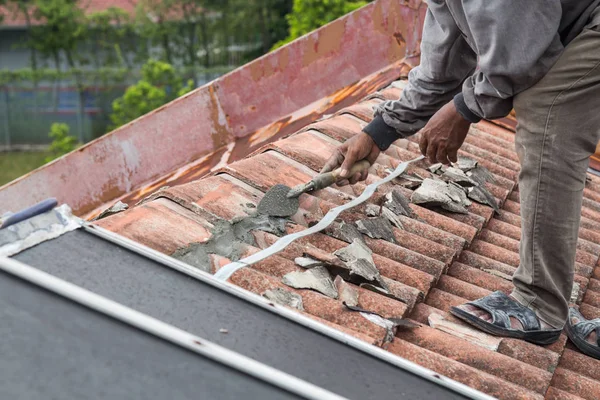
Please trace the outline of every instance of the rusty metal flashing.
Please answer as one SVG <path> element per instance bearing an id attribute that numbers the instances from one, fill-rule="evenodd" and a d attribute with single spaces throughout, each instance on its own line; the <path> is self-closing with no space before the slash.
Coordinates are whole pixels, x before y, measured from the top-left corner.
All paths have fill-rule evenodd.
<path id="1" fill-rule="evenodd" d="M 164 185 L 164 181 L 176 181 L 184 174 L 187 181 L 197 179 L 232 161 L 242 158 L 269 141 L 294 132 L 325 114 L 330 114 L 388 84 L 418 64 L 419 46 L 426 4 L 418 0 L 403 2 L 391 0 L 378 0 L 202 87 L 152 112 L 5 186 L 0 189 L 0 214 L 6 209 L 21 208 L 48 197 L 56 197 L 60 203 L 71 204 L 76 215 L 95 216 L 93 211 L 119 199 L 132 206 L 125 198 L 134 191 L 139 200 Z"/>
<path id="2" fill-rule="evenodd" d="M 10 226 L 4 229 L 0 230 L 0 257 L 7 257 L 12 256 L 41 243 L 58 237 L 81 227 L 83 221 L 72 215 L 71 210 L 67 205 L 63 205 L 50 211 L 33 217 Z"/>

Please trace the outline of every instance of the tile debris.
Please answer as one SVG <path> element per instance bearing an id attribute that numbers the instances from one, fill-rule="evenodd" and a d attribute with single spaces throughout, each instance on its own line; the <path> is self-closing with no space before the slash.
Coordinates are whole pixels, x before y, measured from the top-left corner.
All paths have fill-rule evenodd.
<path id="1" fill-rule="evenodd" d="M 311 289 L 323 294 L 334 299 L 338 299 L 338 294 L 333 282 L 330 274 L 326 267 L 317 267 L 301 272 L 292 272 L 287 274 L 283 277 L 282 282 L 287 285 L 296 289 Z"/>
<path id="2" fill-rule="evenodd" d="M 385 197 L 384 206 L 390 210 L 398 216 L 405 216 L 410 218 L 414 218 L 416 217 L 413 211 L 410 206 L 410 200 L 405 197 L 400 191 L 396 190 L 391 190 Z"/>
<path id="3" fill-rule="evenodd" d="M 357 277 L 365 283 L 375 283 L 385 288 L 386 287 L 373 259 L 373 254 L 370 248 L 360 241 L 354 240 L 350 245 L 334 252 L 333 254 L 339 258 L 349 268 L 349 280 L 353 282 Z"/>
<path id="4" fill-rule="evenodd" d="M 277 304 L 285 306 L 299 310 L 304 311 L 303 301 L 302 297 L 298 294 L 281 288 L 274 288 L 266 291 L 262 293 L 262 296 L 271 301 Z"/>
<path id="5" fill-rule="evenodd" d="M 91 221 L 97 221 L 102 219 L 119 213 L 125 211 L 129 208 L 128 204 L 118 201 L 117 203 L 102 212 L 95 218 Z"/>
<path id="6" fill-rule="evenodd" d="M 469 326 L 462 322 L 450 316 L 446 317 L 438 313 L 431 313 L 428 318 L 429 326 L 480 346 L 493 351 L 497 351 L 503 338 L 492 336 Z"/>
<path id="7" fill-rule="evenodd" d="M 384 217 L 377 217 L 375 218 L 370 218 L 356 221 L 356 225 L 359 231 L 373 239 L 382 239 L 392 243 L 397 243 L 394 236 L 393 227 L 389 219 Z"/>
<path id="8" fill-rule="evenodd" d="M 345 304 L 351 307 L 356 307 L 358 304 L 358 292 L 356 288 L 345 281 L 343 279 L 341 276 L 337 276 L 334 281 L 334 284 L 338 292 L 339 299 Z"/>
<path id="9" fill-rule="evenodd" d="M 299 266 L 306 269 L 310 269 L 315 267 L 324 266 L 325 264 L 324 262 L 310 257 L 298 257 L 294 259 L 294 262 Z"/>
<path id="10" fill-rule="evenodd" d="M 430 207 L 440 207 L 448 211 L 463 214 L 468 214 L 467 206 L 470 205 L 470 201 L 465 201 L 466 195 L 461 189 L 441 180 L 427 178 L 418 189 L 414 191 L 411 197 L 411 201 L 415 204 Z"/>

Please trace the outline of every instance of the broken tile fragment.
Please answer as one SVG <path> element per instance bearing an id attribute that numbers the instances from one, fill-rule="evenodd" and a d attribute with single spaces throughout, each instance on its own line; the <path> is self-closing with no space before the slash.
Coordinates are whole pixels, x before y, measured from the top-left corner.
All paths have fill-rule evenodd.
<path id="1" fill-rule="evenodd" d="M 466 173 L 469 178 L 478 183 L 479 186 L 483 186 L 486 182 L 493 183 L 496 181 L 493 175 L 485 168 L 479 165 L 473 169 Z"/>
<path id="2" fill-rule="evenodd" d="M 406 188 L 410 189 L 414 189 L 418 187 L 422 183 L 424 179 L 419 176 L 415 174 L 406 173 L 402 173 L 395 181 L 396 183 Z M 392 172 L 390 169 L 390 173 Z"/>
<path id="3" fill-rule="evenodd" d="M 449 184 L 441 180 L 433 179 L 426 179 L 421 186 L 412 194 L 411 199 L 412 203 L 428 206 L 438 206 L 444 209 L 452 212 L 465 214 L 469 211 L 465 208 L 471 204 L 462 188 L 456 184 L 452 183 Z"/>
<path id="4" fill-rule="evenodd" d="M 414 204 L 423 204 L 433 206 L 441 206 L 450 202 L 451 200 L 446 193 L 447 191 L 447 183 L 440 180 L 426 179 L 420 187 L 412 193 L 411 200 Z"/>
<path id="5" fill-rule="evenodd" d="M 359 241 L 355 240 L 352 244 L 344 248 L 338 250 L 333 254 L 344 262 L 346 266 L 350 269 L 350 278 L 354 275 L 358 276 L 364 279 L 368 282 L 381 282 L 382 280 L 381 276 L 373 261 L 372 252 L 366 245 Z"/>
<path id="6" fill-rule="evenodd" d="M 474 187 L 468 188 L 468 197 L 476 202 L 481 204 L 490 206 L 498 213 L 500 212 L 500 208 L 493 195 L 483 186 Z"/>
<path id="7" fill-rule="evenodd" d="M 303 302 L 302 298 L 299 294 L 279 288 L 268 290 L 261 294 L 262 296 L 275 303 L 281 305 L 286 306 L 297 309 L 304 312 Z"/>
<path id="8" fill-rule="evenodd" d="M 296 257 L 294 261 L 296 265 L 297 265 L 303 268 L 308 269 L 324 265 L 324 262 L 315 259 L 311 257 Z"/>
<path id="9" fill-rule="evenodd" d="M 442 174 L 445 170 L 445 168 L 443 164 L 439 163 L 429 166 L 428 169 L 429 171 L 434 174 Z"/>
<path id="10" fill-rule="evenodd" d="M 355 307 L 347 307 L 354 311 L 360 312 L 363 317 L 373 323 L 386 329 L 386 336 L 384 340 L 385 343 L 389 343 L 393 341 L 397 330 L 400 326 L 403 329 L 412 329 L 417 328 L 420 326 L 407 320 L 397 318 L 387 319 L 375 313 Z"/>
<path id="11" fill-rule="evenodd" d="M 452 167 L 448 167 L 441 176 L 444 181 L 449 182 L 453 182 L 459 185 L 465 187 L 469 187 L 476 186 L 479 184 L 470 178 L 460 169 Z"/>
<path id="12" fill-rule="evenodd" d="M 387 218 L 383 217 L 379 217 L 375 218 L 370 218 L 362 220 L 356 221 L 356 225 L 359 231 L 360 232 L 374 239 L 383 239 L 392 243 L 397 243 L 393 231 L 393 227 L 391 223 Z"/>
<path id="13" fill-rule="evenodd" d="M 460 157 L 459 156 L 458 161 L 455 165 L 457 168 L 465 172 L 471 171 L 472 170 L 478 166 L 478 162 L 475 160 L 465 157 Z"/>
<path id="14" fill-rule="evenodd" d="M 580 291 L 581 287 L 579 283 L 578 282 L 574 282 L 570 299 L 570 304 L 575 304 L 579 303 Z"/>
<path id="15" fill-rule="evenodd" d="M 400 191 L 396 190 L 391 190 L 386 196 L 384 206 L 390 210 L 394 213 L 399 216 L 404 216 L 414 218 L 415 216 L 410 206 L 410 200 L 403 195 Z"/>
<path id="16" fill-rule="evenodd" d="M 119 213 L 127 210 L 129 207 L 127 204 L 120 201 L 117 202 L 117 203 L 105 210 L 101 213 L 95 218 L 94 217 L 93 221 L 97 221 L 102 219 Z"/>
<path id="17" fill-rule="evenodd" d="M 347 243 L 351 243 L 355 240 L 359 240 L 365 244 L 363 236 L 355 225 L 343 222 L 338 224 L 339 223 L 332 224 L 332 229 L 330 229 L 331 235 L 335 238 L 343 241 Z"/>
<path id="18" fill-rule="evenodd" d="M 337 276 L 334 281 L 334 284 L 338 292 L 338 296 L 340 300 L 341 300 L 346 304 L 353 307 L 358 305 L 358 292 L 355 287 L 347 283 L 341 276 Z"/>
<path id="19" fill-rule="evenodd" d="M 366 212 L 367 216 L 374 217 L 383 217 L 387 219 L 392 225 L 400 229 L 403 229 L 402 223 L 396 214 L 386 207 L 384 206 L 378 206 L 374 204 L 369 203 L 366 207 Z"/>
<path id="20" fill-rule="evenodd" d="M 404 229 L 404 228 L 400 219 L 396 214 L 386 207 L 385 206 L 381 208 L 381 212 L 382 210 L 381 216 L 385 218 L 394 226 L 399 229 Z"/>
<path id="21" fill-rule="evenodd" d="M 430 327 L 434 328 L 467 341 L 479 346 L 496 352 L 503 338 L 492 336 L 471 327 L 452 316 L 445 317 L 437 313 L 433 313 L 429 315 L 428 320 Z"/>
<path id="22" fill-rule="evenodd" d="M 291 287 L 298 289 L 312 289 L 325 295 L 332 298 L 337 299 L 338 295 L 337 291 L 334 285 L 329 272 L 325 267 L 316 267 L 303 272 L 292 272 L 285 275 L 282 280 L 283 283 Z"/>

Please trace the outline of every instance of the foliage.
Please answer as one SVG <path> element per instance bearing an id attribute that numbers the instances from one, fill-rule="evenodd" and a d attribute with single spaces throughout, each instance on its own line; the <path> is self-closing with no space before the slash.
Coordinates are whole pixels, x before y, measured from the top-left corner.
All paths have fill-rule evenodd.
<path id="1" fill-rule="evenodd" d="M 0 0 L 0 9 L 1 7 L 0 12 L 0 25 L 3 22 L 4 16 L 5 11 L 4 11 L 3 7 L 6 5 L 7 0 Z"/>
<path id="2" fill-rule="evenodd" d="M 57 69 L 60 69 L 60 55 L 62 51 L 73 69 L 75 65 L 76 51 L 78 45 L 86 38 L 87 30 L 87 26 L 83 10 L 79 7 L 76 0 L 35 0 L 34 16 L 39 21 L 45 22 L 32 27 L 32 45 L 45 56 L 52 57 Z"/>
<path id="3" fill-rule="evenodd" d="M 329 0 L 294 0 L 292 12 L 286 16 L 290 28 L 288 37 L 274 45 L 275 48 L 282 46 L 334 20 L 367 4 L 367 1 Z"/>
<path id="4" fill-rule="evenodd" d="M 106 66 L 133 67 L 132 61 L 140 61 L 135 57 L 128 57 L 129 54 L 138 55 L 141 53 L 137 50 L 136 29 L 131 17 L 127 12 L 117 7 L 110 7 L 110 8 L 90 14 L 86 19 L 88 26 L 89 37 L 88 39 L 92 46 L 92 64 L 97 68 L 101 68 Z"/>
<path id="5" fill-rule="evenodd" d="M 69 135 L 70 129 L 68 125 L 63 123 L 52 123 L 49 136 L 53 140 L 49 148 L 51 155 L 46 158 L 45 161 L 47 163 L 76 149 L 79 145 L 76 138 Z"/>
<path id="6" fill-rule="evenodd" d="M 156 60 L 150 59 L 142 68 L 142 76 L 141 80 L 127 89 L 124 95 L 113 102 L 113 111 L 110 117 L 113 125 L 113 129 L 121 126 L 143 115 L 192 90 L 193 86 L 193 82 L 189 81 L 185 85 L 183 79 L 170 64 Z"/>

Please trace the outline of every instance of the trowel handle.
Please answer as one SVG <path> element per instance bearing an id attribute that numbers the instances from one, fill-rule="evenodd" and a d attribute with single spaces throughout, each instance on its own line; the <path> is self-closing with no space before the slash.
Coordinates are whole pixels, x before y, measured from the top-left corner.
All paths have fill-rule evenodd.
<path id="1" fill-rule="evenodd" d="M 312 181 L 314 184 L 314 190 L 319 190 L 331 186 L 339 180 L 339 176 L 341 172 L 341 168 L 334 170 L 334 171 L 318 175 Z M 370 163 L 366 160 L 362 160 L 353 165 L 350 171 L 350 176 L 368 169 L 370 167 Z"/>
<path id="2" fill-rule="evenodd" d="M 370 168 L 371 164 L 366 160 L 361 160 L 353 165 L 350 170 L 350 174 L 349 175 L 350 177 L 356 174 L 364 171 Z M 331 172 L 334 176 L 336 182 L 337 181 L 341 172 L 341 168 L 339 168 Z"/>

